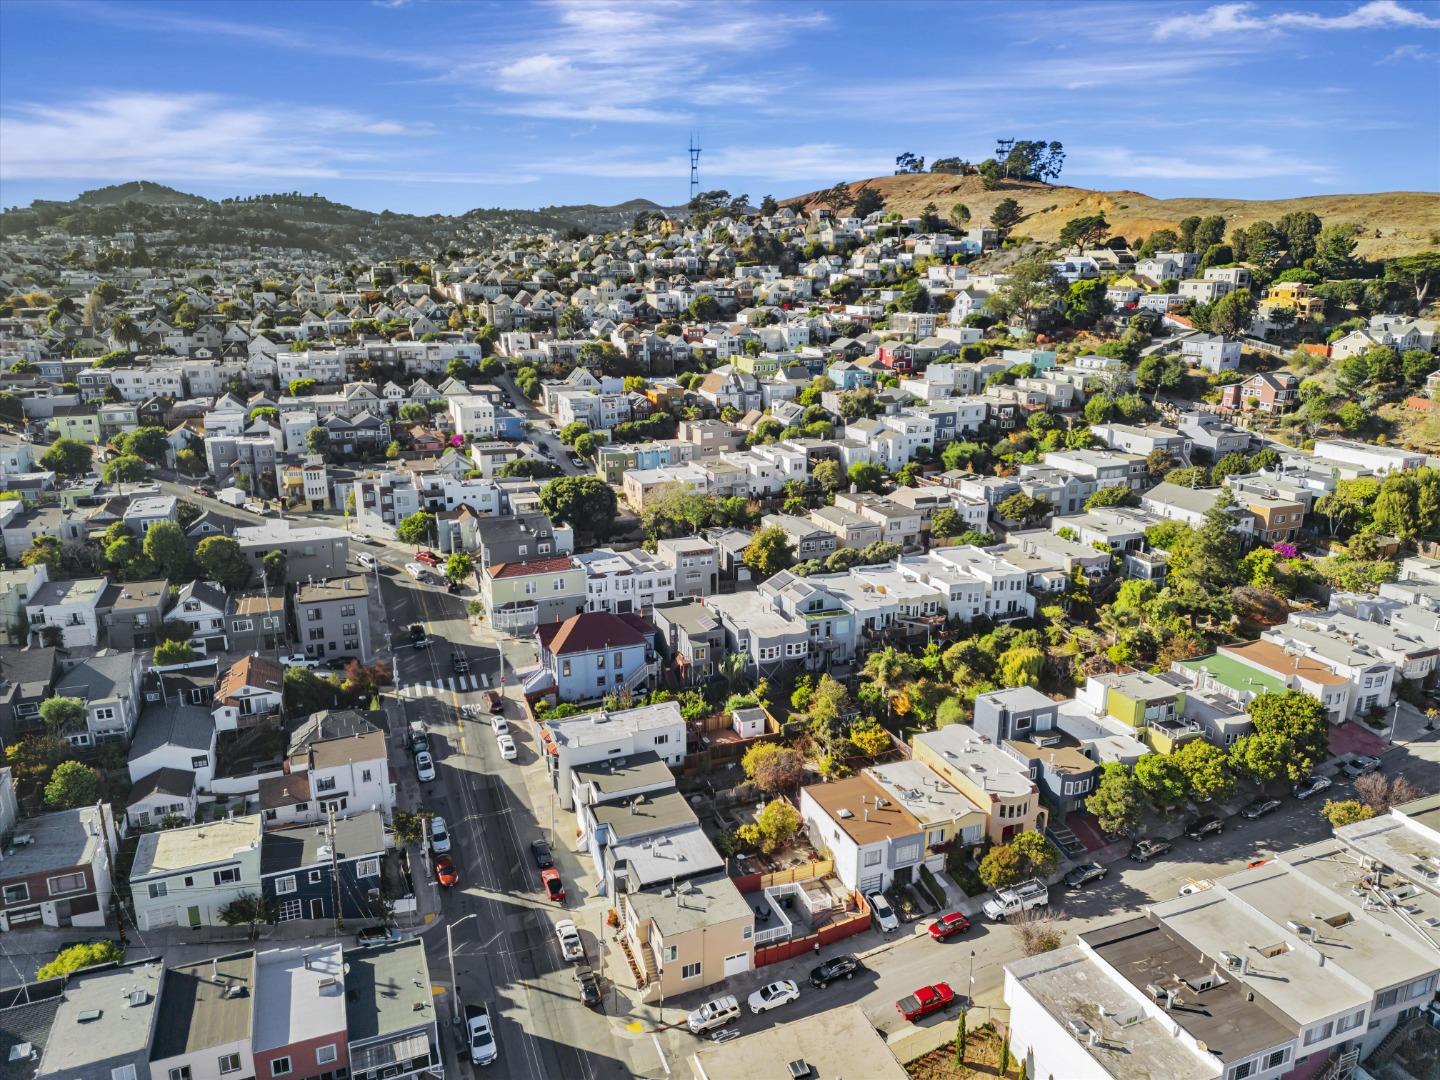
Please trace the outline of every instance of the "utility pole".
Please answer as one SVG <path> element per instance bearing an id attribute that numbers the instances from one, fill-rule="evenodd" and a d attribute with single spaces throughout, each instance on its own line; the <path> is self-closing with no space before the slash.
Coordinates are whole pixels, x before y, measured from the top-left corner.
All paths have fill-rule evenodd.
<path id="1" fill-rule="evenodd" d="M 124 911 L 117 887 L 118 873 L 116 862 L 116 850 L 111 831 L 111 823 L 105 811 L 105 805 L 103 801 L 97 801 L 96 810 L 100 818 L 99 826 L 101 830 L 106 848 L 111 880 L 111 898 L 116 920 L 119 942 L 122 949 L 126 946 L 126 938 L 124 922 Z"/>
<path id="2" fill-rule="evenodd" d="M 451 978 L 452 1022 L 458 1025 L 460 1021 L 460 1014 L 458 985 L 456 980 L 452 934 L 453 928 L 469 919 L 477 917 L 473 912 L 451 923 L 447 923 L 446 928 L 447 953 Z"/>
<path id="3" fill-rule="evenodd" d="M 335 841 L 335 828 L 334 805 L 332 801 L 327 807 L 327 838 L 330 851 L 330 857 L 332 873 L 332 891 L 335 907 L 335 920 L 337 933 L 344 933 L 344 922 L 341 904 L 341 895 L 337 855 Z"/>

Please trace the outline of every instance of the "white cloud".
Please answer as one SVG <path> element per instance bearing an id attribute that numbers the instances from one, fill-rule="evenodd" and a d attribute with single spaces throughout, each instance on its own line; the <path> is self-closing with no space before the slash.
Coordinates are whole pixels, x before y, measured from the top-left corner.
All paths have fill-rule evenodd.
<path id="1" fill-rule="evenodd" d="M 1416 44 L 1405 44 L 1396 48 L 1378 62 L 1384 64 L 1409 60 L 1410 61 L 1428 62 L 1440 60 L 1440 53 L 1427 50 Z"/>
<path id="2" fill-rule="evenodd" d="M 101 94 L 68 104 L 17 104 L 0 113 L 0 175 L 7 179 L 48 179 L 125 180 L 143 178 L 184 180 L 283 177 L 349 177 L 354 168 L 385 161 L 384 145 L 408 136 L 434 134 L 434 127 L 372 119 L 344 110 L 239 103 L 213 94 Z"/>
<path id="3" fill-rule="evenodd" d="M 1253 146 L 1197 147 L 1171 152 L 1157 149 L 1140 152 L 1128 147 L 1085 147 L 1074 152 L 1065 163 L 1066 177 L 1104 177 L 1125 187 L 1131 179 L 1154 179 L 1200 181 L 1238 181 L 1277 178 L 1297 178 L 1317 182 L 1329 181 L 1337 175 L 1334 164 L 1303 160 L 1268 146 Z"/>
<path id="4" fill-rule="evenodd" d="M 1267 7 L 1264 14 L 1256 14 L 1255 4 L 1240 2 L 1215 5 L 1196 15 L 1180 15 L 1165 19 L 1155 27 L 1154 35 L 1161 39 L 1179 37 L 1190 39 L 1242 34 L 1266 33 L 1287 29 L 1342 30 L 1403 29 L 1440 29 L 1440 20 L 1404 6 L 1396 0 L 1368 0 L 1359 6 L 1340 14 L 1294 11 L 1273 12 Z"/>

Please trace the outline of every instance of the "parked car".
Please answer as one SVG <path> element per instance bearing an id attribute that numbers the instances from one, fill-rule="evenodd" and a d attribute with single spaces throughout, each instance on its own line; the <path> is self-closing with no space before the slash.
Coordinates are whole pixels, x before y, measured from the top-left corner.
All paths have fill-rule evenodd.
<path id="1" fill-rule="evenodd" d="M 584 945 L 574 920 L 565 919 L 555 924 L 555 931 L 563 957 L 567 961 L 584 960 Z"/>
<path id="2" fill-rule="evenodd" d="M 365 946 L 389 943 L 401 940 L 401 934 L 397 927 L 385 925 L 374 925 L 360 930 L 357 934 L 357 945 Z"/>
<path id="3" fill-rule="evenodd" d="M 538 868 L 546 869 L 554 866 L 552 853 L 549 844 L 543 839 L 536 839 L 530 843 L 531 854 Z"/>
<path id="4" fill-rule="evenodd" d="M 847 954 L 829 958 L 810 971 L 809 978 L 811 985 L 818 989 L 823 989 L 836 979 L 850 980 L 861 967 L 859 959 Z"/>
<path id="5" fill-rule="evenodd" d="M 1036 907 L 1049 907 L 1049 887 L 1039 878 L 1031 878 L 1009 887 L 996 890 L 981 906 L 981 910 L 987 917 L 1001 923 L 1008 917 L 1020 915 Z"/>
<path id="6" fill-rule="evenodd" d="M 496 714 L 492 714 L 491 722 L 492 731 L 498 736 L 509 734 L 509 728 L 507 720 L 503 716 Z"/>
<path id="7" fill-rule="evenodd" d="M 442 855 L 435 860 L 434 866 L 437 880 L 443 887 L 450 888 L 456 885 L 459 879 L 458 869 L 450 855 Z"/>
<path id="8" fill-rule="evenodd" d="M 905 1019 L 912 1022 L 925 1016 L 945 1009 L 956 1003 L 956 998 L 952 988 L 945 981 L 920 988 L 913 993 L 899 1000 L 896 1004 L 897 1009 Z"/>
<path id="9" fill-rule="evenodd" d="M 734 995 L 727 995 L 706 1002 L 690 1013 L 687 1018 L 687 1026 L 692 1033 L 698 1035 L 715 1030 L 740 1018 L 742 1013 Z"/>
<path id="10" fill-rule="evenodd" d="M 429 751 L 430 747 L 428 734 L 422 721 L 412 721 L 409 730 L 409 747 L 413 754 L 423 751 Z"/>
<path id="11" fill-rule="evenodd" d="M 1100 863 L 1092 861 L 1078 865 L 1066 873 L 1064 881 L 1068 888 L 1080 888 L 1092 881 L 1104 878 L 1108 873 L 1108 868 Z"/>
<path id="12" fill-rule="evenodd" d="M 899 927 L 898 917 L 886 898 L 879 891 L 867 895 L 866 900 L 871 908 L 872 918 L 878 929 L 886 933 L 897 931 Z"/>
<path id="13" fill-rule="evenodd" d="M 959 912 L 952 912 L 942 916 L 929 926 L 929 933 L 933 940 L 944 940 L 968 930 L 971 924 L 967 916 Z"/>
<path id="14" fill-rule="evenodd" d="M 426 549 L 422 549 L 415 552 L 415 561 L 423 564 L 429 567 L 435 567 L 439 565 L 441 561 L 440 557 L 432 551 Z"/>
<path id="15" fill-rule="evenodd" d="M 1333 783 L 1330 778 L 1318 775 L 1311 775 L 1292 786 L 1292 793 L 1295 798 L 1301 800 L 1307 799 L 1313 795 L 1330 788 Z"/>
<path id="16" fill-rule="evenodd" d="M 206 497 L 213 497 L 215 493 L 213 488 L 203 485 L 197 485 L 190 489 L 194 494 Z"/>
<path id="17" fill-rule="evenodd" d="M 418 581 L 424 582 L 430 577 L 423 565 L 415 562 L 405 563 L 404 571 Z"/>
<path id="18" fill-rule="evenodd" d="M 423 625 L 417 623 L 411 625 L 408 630 L 410 644 L 417 649 L 427 649 L 430 643 L 427 634 Z"/>
<path id="19" fill-rule="evenodd" d="M 1172 849 L 1172 845 L 1169 841 L 1161 839 L 1144 838 L 1134 843 L 1129 852 L 1128 857 L 1133 861 L 1143 863 L 1148 861 L 1158 855 L 1166 853 Z"/>
<path id="20" fill-rule="evenodd" d="M 444 817 L 437 815 L 430 819 L 431 850 L 439 855 L 451 850 L 451 840 Z"/>
<path id="21" fill-rule="evenodd" d="M 418 779 L 423 782 L 433 782 L 436 778 L 436 771 L 432 755 L 426 750 L 420 750 L 415 753 L 415 765 Z"/>
<path id="22" fill-rule="evenodd" d="M 565 898 L 565 890 L 558 870 L 551 866 L 541 870 L 540 878 L 543 891 L 549 900 L 556 902 L 562 902 Z"/>
<path id="23" fill-rule="evenodd" d="M 602 996 L 599 980 L 593 970 L 583 963 L 574 971 L 574 977 L 577 983 L 581 1002 L 588 1007 L 596 1007 L 601 1004 Z"/>
<path id="24" fill-rule="evenodd" d="M 314 669 L 320 666 L 320 660 L 309 657 L 302 653 L 298 653 L 280 658 L 279 662 L 282 667 L 296 667 L 308 669 Z"/>
<path id="25" fill-rule="evenodd" d="M 1212 834 L 1220 834 L 1224 828 L 1224 820 L 1212 815 L 1198 818 L 1186 825 L 1185 835 L 1192 840 L 1199 841 Z"/>
<path id="26" fill-rule="evenodd" d="M 1350 778 L 1357 778 L 1380 769 L 1382 762 L 1378 757 L 1370 756 L 1359 756 L 1347 761 L 1343 766 L 1343 770 Z"/>
<path id="27" fill-rule="evenodd" d="M 789 980 L 782 980 L 767 984 L 750 995 L 747 1002 L 753 1015 L 757 1015 L 798 999 L 800 992 L 796 983 Z"/>
<path id="28" fill-rule="evenodd" d="M 1251 820 L 1257 819 L 1271 812 L 1281 806 L 1281 800 L 1277 798 L 1262 798 L 1249 803 L 1240 810 L 1240 815 L 1245 818 Z"/>
<path id="29" fill-rule="evenodd" d="M 577 454 L 570 454 L 569 459 L 572 465 L 577 468 L 585 469 L 586 462 Z"/>
<path id="30" fill-rule="evenodd" d="M 518 759 L 518 750 L 515 742 L 512 736 L 505 734 L 497 737 L 497 747 L 503 760 L 512 761 Z"/>
<path id="31" fill-rule="evenodd" d="M 367 570 L 372 570 L 376 568 L 379 563 L 374 554 L 367 552 L 359 552 L 356 556 L 356 563 Z"/>
<path id="32" fill-rule="evenodd" d="M 472 1065 L 488 1065 L 498 1060 L 498 1045 L 495 1040 L 493 1026 L 486 1006 L 466 1004 L 465 1009 L 465 1018 Z"/>
<path id="33" fill-rule="evenodd" d="M 503 699 L 501 695 L 494 691 L 485 691 L 482 695 L 482 704 L 485 712 L 493 715 L 497 715 L 503 713 Z"/>

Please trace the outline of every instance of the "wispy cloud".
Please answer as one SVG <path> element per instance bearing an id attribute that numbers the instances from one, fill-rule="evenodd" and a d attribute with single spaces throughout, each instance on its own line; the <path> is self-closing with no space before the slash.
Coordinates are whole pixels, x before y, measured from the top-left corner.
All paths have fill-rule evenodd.
<path id="1" fill-rule="evenodd" d="M 1304 11 L 1275 11 L 1267 6 L 1260 14 L 1253 3 L 1226 3 L 1213 6 L 1197 15 L 1178 15 L 1165 19 L 1155 27 L 1154 36 L 1160 39 L 1183 37 L 1187 39 L 1274 32 L 1289 29 L 1329 30 L 1334 31 L 1390 29 L 1440 29 L 1440 20 L 1403 5 L 1396 0 L 1369 0 L 1359 6 L 1338 14 Z"/>
<path id="2" fill-rule="evenodd" d="M 1098 146 L 1081 148 L 1067 159 L 1065 169 L 1067 177 L 1107 177 L 1196 181 L 1247 181 L 1274 178 L 1294 178 L 1314 182 L 1326 182 L 1337 176 L 1337 167 L 1329 162 L 1308 161 L 1265 145 L 1247 146 L 1203 146 L 1174 151 L 1148 149 L 1143 152 L 1124 146 Z"/>
<path id="3" fill-rule="evenodd" d="M 1440 60 L 1440 53 L 1424 49 L 1420 45 L 1411 43 L 1399 46 L 1379 61 L 1377 63 L 1385 64 L 1406 61 L 1431 62 Z"/>
<path id="4" fill-rule="evenodd" d="M 372 118 L 346 110 L 237 102 L 215 94 L 104 93 L 66 104 L 25 103 L 8 106 L 0 116 L 0 175 L 7 179 L 105 179 L 138 177 L 185 180 L 279 177 L 341 177 L 358 168 L 382 166 L 399 151 L 388 148 L 398 140 L 435 134 L 433 126 Z"/>

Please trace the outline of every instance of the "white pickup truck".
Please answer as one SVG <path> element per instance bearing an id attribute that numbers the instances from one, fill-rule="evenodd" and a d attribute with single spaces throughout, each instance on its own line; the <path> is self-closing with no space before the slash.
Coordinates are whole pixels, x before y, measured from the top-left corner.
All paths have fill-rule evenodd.
<path id="1" fill-rule="evenodd" d="M 982 910 L 986 916 L 998 922 L 1006 918 L 1035 908 L 1048 906 L 1049 900 L 1048 888 L 1045 883 L 1037 878 L 1032 878 L 1008 888 L 997 890 L 993 896 L 982 904 Z"/>

